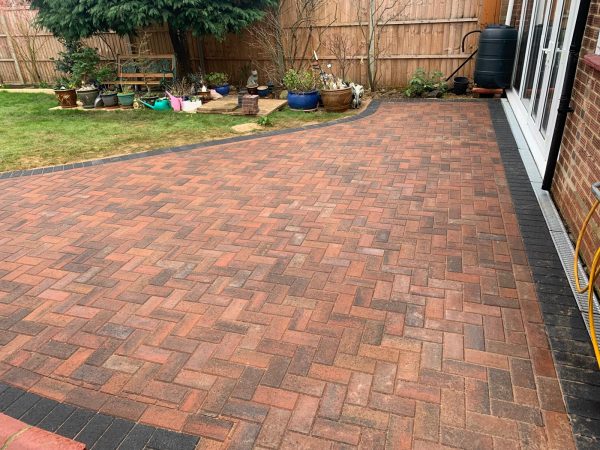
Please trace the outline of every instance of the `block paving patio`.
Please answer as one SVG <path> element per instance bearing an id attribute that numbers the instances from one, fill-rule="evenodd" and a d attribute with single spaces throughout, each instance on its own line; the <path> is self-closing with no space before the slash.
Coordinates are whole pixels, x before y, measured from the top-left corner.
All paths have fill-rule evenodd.
<path id="1" fill-rule="evenodd" d="M 534 448 L 571 449 L 574 445 L 532 276 L 508 186 L 487 102 L 382 103 L 374 113 L 351 122 L 176 153 L 0 181 L 0 382 L 59 402 L 199 437 L 198 448 L 451 448 L 502 449 Z"/>

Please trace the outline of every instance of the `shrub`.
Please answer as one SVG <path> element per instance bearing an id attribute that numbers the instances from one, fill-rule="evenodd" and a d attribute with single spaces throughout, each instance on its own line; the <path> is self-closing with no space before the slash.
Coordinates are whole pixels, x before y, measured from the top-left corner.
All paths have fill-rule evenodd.
<path id="1" fill-rule="evenodd" d="M 228 83 L 229 76 L 225 73 L 217 72 L 213 72 L 209 73 L 204 76 L 204 80 L 208 85 L 213 86 L 220 86 L 224 85 Z"/>
<path id="2" fill-rule="evenodd" d="M 320 77 L 310 70 L 303 70 L 297 71 L 293 69 L 289 69 L 284 75 L 283 82 L 286 88 L 291 92 L 309 92 L 321 87 L 321 82 Z"/>
<path id="3" fill-rule="evenodd" d="M 101 64 L 100 57 L 96 49 L 88 47 L 77 41 L 65 42 L 65 51 L 59 53 L 59 59 L 53 60 L 57 70 L 67 76 L 75 86 L 96 82 L 100 84 L 104 84 L 115 79 L 116 72 L 113 66 L 109 64 Z"/>
<path id="4" fill-rule="evenodd" d="M 446 92 L 448 88 L 446 82 L 443 78 L 443 74 L 439 71 L 435 71 L 429 74 L 422 68 L 418 68 L 413 75 L 405 92 L 408 97 L 419 97 L 430 92 L 437 91 L 441 93 Z"/>
<path id="5" fill-rule="evenodd" d="M 259 125 L 265 127 L 269 127 L 273 126 L 273 122 L 269 116 L 262 116 L 258 118 L 257 123 Z"/>

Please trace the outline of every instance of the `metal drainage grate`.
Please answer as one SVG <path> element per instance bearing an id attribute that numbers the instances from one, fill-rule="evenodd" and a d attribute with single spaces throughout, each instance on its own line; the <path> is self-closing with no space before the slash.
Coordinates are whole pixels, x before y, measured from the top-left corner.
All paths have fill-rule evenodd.
<path id="1" fill-rule="evenodd" d="M 541 189 L 541 177 L 512 110 L 507 101 L 503 100 L 503 106 L 513 134 L 517 143 L 520 154 L 531 182 L 532 187 L 537 199 L 550 232 L 551 236 L 575 299 L 589 334 L 590 333 L 588 299 L 587 294 L 580 294 L 576 291 L 573 271 L 574 247 L 568 235 L 565 227 L 549 193 Z M 596 325 L 596 338 L 600 343 L 600 305 L 595 294 L 593 300 L 594 321 Z M 585 285 L 589 281 L 580 260 L 578 266 L 580 281 Z"/>

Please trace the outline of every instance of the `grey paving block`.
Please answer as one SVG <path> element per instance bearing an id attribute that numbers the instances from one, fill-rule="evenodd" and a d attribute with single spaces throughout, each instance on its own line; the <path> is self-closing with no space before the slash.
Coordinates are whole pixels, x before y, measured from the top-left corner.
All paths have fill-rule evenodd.
<path id="1" fill-rule="evenodd" d="M 146 447 L 156 450 L 194 450 L 199 440 L 199 438 L 192 436 L 161 429 L 157 429 L 149 441 Z"/>
<path id="2" fill-rule="evenodd" d="M 59 404 L 55 401 L 50 399 L 42 398 L 24 414 L 20 418 L 20 420 L 30 425 L 36 426 Z"/>
<path id="3" fill-rule="evenodd" d="M 37 425 L 38 427 L 48 431 L 55 432 L 70 416 L 76 409 L 76 408 L 70 405 L 64 404 L 57 404 Z"/>
<path id="4" fill-rule="evenodd" d="M 91 449 L 92 450 L 115 450 L 127 436 L 135 424 L 131 421 L 118 418 L 116 417 L 101 437 L 97 441 Z"/>
<path id="5" fill-rule="evenodd" d="M 56 433 L 65 437 L 74 438 L 81 431 L 94 415 L 94 413 L 88 410 L 77 408 L 61 426 L 57 429 Z"/>
<path id="6" fill-rule="evenodd" d="M 152 436 L 156 428 L 144 425 L 137 423 L 131 430 L 125 438 L 121 443 L 118 448 L 120 450 L 140 450 L 145 448 L 148 442 Z"/>
<path id="7" fill-rule="evenodd" d="M 109 427 L 115 418 L 102 414 L 95 414 L 75 437 L 76 440 L 85 444 L 88 448 L 92 448 L 95 444 Z"/>

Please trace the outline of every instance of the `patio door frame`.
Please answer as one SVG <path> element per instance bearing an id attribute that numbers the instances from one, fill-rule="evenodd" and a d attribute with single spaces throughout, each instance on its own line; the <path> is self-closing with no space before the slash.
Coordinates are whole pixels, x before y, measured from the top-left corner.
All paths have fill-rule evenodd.
<path id="1" fill-rule="evenodd" d="M 561 29 L 563 9 L 565 4 L 568 0 L 558 0 L 554 11 L 553 28 L 548 49 L 543 48 L 550 21 L 551 8 L 552 0 L 528 0 L 523 2 L 520 14 L 520 24 L 518 46 L 520 46 L 524 33 L 524 20 L 529 3 L 533 1 L 532 12 L 529 27 L 528 40 L 522 70 L 521 84 L 519 91 L 511 87 L 507 92 L 507 97 L 532 153 L 540 173 L 544 173 L 547 162 L 547 158 L 555 124 L 558 106 L 561 95 L 569 49 L 572 37 L 579 5 L 579 0 L 572 0 L 568 13 L 568 18 L 562 50 L 557 49 L 558 40 Z M 548 124 L 543 135 L 541 129 L 553 65 L 556 57 L 560 57 L 557 77 L 551 102 Z M 532 50 L 538 52 L 535 70 L 533 75 L 532 96 L 528 99 L 522 99 L 527 83 L 527 75 L 531 61 Z M 538 48 L 532 48 L 535 40 L 536 13 L 541 1 L 545 3 L 543 27 Z M 531 112 L 536 100 L 536 95 L 540 96 L 536 118 L 532 117 Z M 546 55 L 544 77 L 540 80 L 540 76 L 544 51 Z M 542 85 L 538 92 L 538 85 L 541 80 Z M 513 78 L 517 75 L 515 70 Z"/>

